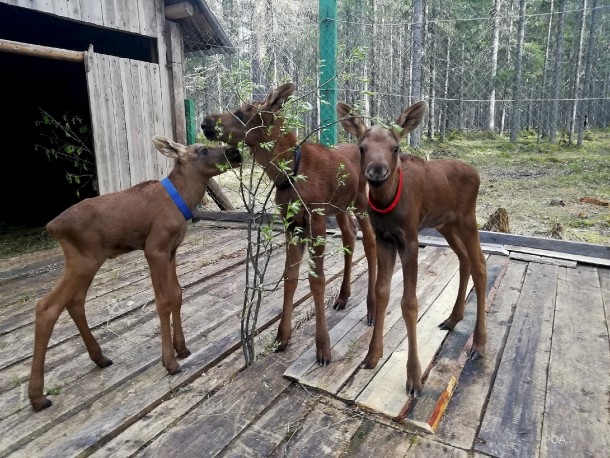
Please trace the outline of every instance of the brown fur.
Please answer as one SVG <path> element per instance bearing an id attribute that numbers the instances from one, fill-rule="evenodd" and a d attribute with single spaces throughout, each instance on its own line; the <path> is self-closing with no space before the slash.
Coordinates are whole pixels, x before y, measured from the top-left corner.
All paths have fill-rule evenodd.
<path id="1" fill-rule="evenodd" d="M 52 402 L 43 395 L 44 377 L 44 361 L 49 340 L 59 315 L 66 308 L 79 330 L 91 359 L 101 368 L 111 365 L 112 361 L 105 356 L 88 326 L 84 308 L 87 291 L 95 275 L 105 260 L 135 250 L 143 250 L 149 265 L 155 296 L 155 302 L 161 325 L 162 363 L 170 375 L 180 371 L 174 352 L 182 359 L 191 353 L 186 346 L 181 323 L 180 313 L 182 294 L 176 273 L 176 252 L 186 233 L 188 223 L 159 181 L 146 181 L 125 190 L 84 200 L 70 207 L 47 224 L 47 230 L 60 244 L 64 253 L 64 273 L 57 285 L 36 304 L 35 342 L 29 386 L 29 397 L 33 409 L 37 411 L 50 407 Z M 209 179 L 221 172 L 216 165 L 230 160 L 233 167 L 239 164 L 241 157 L 236 148 L 207 148 L 200 144 L 185 146 L 156 135 L 152 140 L 161 153 L 177 160 L 169 178 L 189 208 L 193 209 L 204 195 Z M 173 322 L 173 342 L 170 329 L 170 314 Z"/>
<path id="2" fill-rule="evenodd" d="M 477 317 L 470 356 L 471 360 L 484 353 L 486 338 L 485 319 L 486 261 L 480 247 L 475 210 L 480 180 L 476 168 L 457 160 L 441 160 L 427 161 L 412 155 L 400 155 L 399 140 L 421 123 L 426 107 L 425 102 L 419 102 L 403 111 L 396 122 L 396 128 L 389 129 L 379 126 L 367 127 L 361 117 L 355 117 L 349 105 L 338 103 L 337 109 L 343 128 L 357 137 L 361 155 L 361 169 L 370 186 L 370 198 L 376 208 L 382 210 L 389 206 L 398 192 L 399 166 L 403 172 L 402 196 L 395 209 L 388 213 L 380 213 L 370 210 L 370 216 L 377 238 L 378 276 L 376 285 L 377 313 L 374 330 L 368 353 L 360 367 L 374 369 L 382 355 L 384 319 L 389 298 L 390 284 L 397 252 L 402 263 L 404 282 L 404 289 L 401 305 L 408 335 L 407 390 L 410 395 L 417 395 L 421 389 L 421 369 L 417 351 L 416 326 L 418 311 L 416 290 L 418 247 L 418 231 L 423 228 L 436 228 L 445 238 L 458 257 L 460 264 L 460 283 L 457 298 L 451 314 L 439 327 L 451 330 L 463 317 L 466 288 L 471 272 L 477 296 Z"/>
<path id="3" fill-rule="evenodd" d="M 368 321 L 371 326 L 375 313 L 374 283 L 376 275 L 374 234 L 366 213 L 366 183 L 360 173 L 360 157 L 357 146 L 350 144 L 341 144 L 331 149 L 316 143 L 301 144 L 301 159 L 297 174 L 306 176 L 305 180 L 294 180 L 284 189 L 279 189 L 288 183 L 286 173 L 277 167 L 281 160 L 292 161 L 297 142 L 295 132 L 283 130 L 284 120 L 279 112 L 294 90 L 294 84 L 287 83 L 272 91 L 264 101 L 247 103 L 231 112 L 210 115 L 205 118 L 202 127 L 206 137 L 237 145 L 242 141 L 249 146 L 256 162 L 263 167 L 269 178 L 280 187 L 276 189 L 276 203 L 282 207 L 282 217 L 286 216 L 286 204 L 300 199 L 308 211 L 302 211 L 295 216 L 286 236 L 289 241 L 297 227 L 303 228 L 303 237 L 315 239 L 326 235 L 326 216 L 334 215 L 341 230 L 342 242 L 350 251 L 345 257 L 343 281 L 334 309 L 344 309 L 350 295 L 352 255 L 355 243 L 353 222 L 346 211 L 352 204 L 356 207 L 358 221 L 363 234 L 363 244 L 369 264 L 369 287 L 367 299 Z M 316 316 L 316 343 L 318 364 L 325 367 L 331 360 L 330 341 L 326 323 L 324 308 L 325 279 L 323 267 L 324 244 L 312 247 L 315 274 L 308 277 L 315 304 Z M 278 330 L 277 339 L 279 351 L 285 349 L 291 337 L 293 298 L 297 285 L 300 264 L 304 253 L 304 244 L 287 243 L 286 261 L 284 275 L 284 293 L 283 310 Z M 344 165 L 347 176 L 344 184 L 339 184 L 337 174 L 340 164 Z M 273 141 L 273 147 L 269 150 L 261 145 Z M 322 209 L 324 214 L 318 214 L 315 209 Z"/>

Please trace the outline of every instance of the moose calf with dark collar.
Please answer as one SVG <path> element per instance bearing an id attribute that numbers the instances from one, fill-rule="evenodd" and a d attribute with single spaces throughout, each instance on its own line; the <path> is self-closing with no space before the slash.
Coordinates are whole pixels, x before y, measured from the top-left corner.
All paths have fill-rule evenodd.
<path id="1" fill-rule="evenodd" d="M 103 354 L 87 323 L 84 306 L 87 292 L 97 271 L 106 260 L 136 250 L 143 250 L 149 266 L 157 310 L 160 320 L 162 351 L 161 362 L 170 375 L 181 371 L 175 355 L 185 359 L 190 353 L 185 344 L 180 315 L 182 292 L 176 273 L 176 253 L 186 234 L 187 220 L 192 218 L 191 210 L 203 199 L 209 179 L 221 173 L 224 167 L 237 167 L 241 161 L 240 151 L 232 147 L 209 148 L 199 144 L 185 146 L 160 136 L 154 136 L 153 142 L 160 153 L 176 160 L 174 168 L 162 182 L 154 180 L 142 182 L 128 189 L 83 200 L 67 209 L 47 224 L 47 230 L 61 245 L 64 255 L 64 273 L 57 285 L 36 304 L 35 340 L 28 395 L 33 409 L 39 412 L 53 404 L 43 393 L 45 356 L 50 337 L 59 315 L 66 307 L 78 329 L 91 359 L 101 368 L 112 365 L 112 361 Z M 171 335 L 170 314 L 173 322 L 173 341 Z"/>
<path id="2" fill-rule="evenodd" d="M 485 313 L 485 301 L 487 277 L 486 260 L 480 246 L 475 210 L 480 180 L 477 170 L 466 163 L 456 160 L 438 160 L 426 161 L 414 155 L 400 154 L 400 139 L 419 125 L 425 113 L 426 105 L 422 100 L 402 112 L 393 126 L 389 128 L 379 126 L 367 127 L 362 118 L 354 114 L 349 104 L 337 103 L 337 111 L 344 129 L 357 138 L 361 157 L 361 170 L 369 185 L 369 215 L 376 234 L 378 273 L 375 289 L 377 311 L 374 329 L 367 356 L 361 364 L 361 368 L 374 368 L 382 356 L 384 319 L 389 298 L 391 280 L 397 252 L 402 263 L 404 289 L 401 305 L 408 336 L 408 354 L 406 388 L 409 395 L 416 396 L 422 388 L 420 364 L 417 351 L 416 326 L 418 314 L 416 287 L 418 260 L 418 231 L 423 228 L 436 228 L 445 238 L 459 259 L 460 282 L 456 301 L 451 314 L 439 327 L 451 331 L 463 317 L 467 283 L 472 273 L 477 299 L 477 316 L 469 359 L 474 359 L 484 353 L 486 340 Z"/>

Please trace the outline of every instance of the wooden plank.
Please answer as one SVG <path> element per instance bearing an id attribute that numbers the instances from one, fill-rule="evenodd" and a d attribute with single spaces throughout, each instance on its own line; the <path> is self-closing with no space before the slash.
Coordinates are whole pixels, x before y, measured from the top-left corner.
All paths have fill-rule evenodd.
<path id="1" fill-rule="evenodd" d="M 147 262 L 143 254 L 139 252 L 140 258 L 130 262 L 127 258 L 123 264 L 120 260 L 109 260 L 103 266 L 109 265 L 98 272 L 87 294 L 87 309 L 96 309 L 99 305 L 110 312 L 117 304 L 116 296 L 128 294 L 133 298 L 142 293 L 147 293 L 148 297 L 145 301 L 150 302 L 153 296 Z M 246 252 L 246 240 L 241 240 L 233 242 L 226 240 L 227 244 L 222 244 L 206 251 L 205 256 L 200 253 L 201 246 L 192 246 L 191 251 L 181 256 L 177 265 L 177 275 L 182 286 L 191 285 L 200 281 L 201 270 L 204 266 L 213 264 L 220 261 L 220 265 L 211 267 L 214 271 L 205 273 L 213 275 L 217 274 L 221 265 L 225 269 L 241 262 Z M 0 336 L 33 323 L 35 319 L 34 309 L 36 301 L 57 283 L 59 276 L 55 277 L 45 284 L 43 290 L 29 289 L 26 298 L 21 303 L 1 314 L 3 318 L 0 322 Z M 0 352 L 5 346 L 0 337 Z M 70 322 L 68 318 L 64 316 L 65 322 Z M 60 317 L 59 326 L 64 323 Z M 122 313 L 130 310 L 123 308 Z M 223 257 L 229 257 L 223 262 Z"/>
<path id="2" fill-rule="evenodd" d="M 423 235 L 419 235 L 419 242 L 420 246 L 429 246 L 450 247 L 446 241 L 443 237 L 436 237 Z M 504 249 L 502 245 L 485 244 L 481 244 L 481 248 L 484 253 L 491 254 L 495 254 L 508 256 L 509 254 L 508 250 Z"/>
<path id="3" fill-rule="evenodd" d="M 478 451 L 495 456 L 515 455 L 520 456 L 537 457 L 542 436 L 542 420 L 551 342 L 551 338 L 556 296 L 558 267 L 553 265 L 529 264 L 524 283 L 503 354 L 474 448 Z"/>
<path id="4" fill-rule="evenodd" d="M 150 65 L 148 68 L 150 73 L 149 77 L 151 82 L 149 89 L 151 95 L 151 99 L 155 102 L 155 108 L 152 112 L 151 128 L 153 129 L 154 135 L 167 135 L 164 125 L 164 107 L 161 89 L 161 81 L 160 76 L 161 70 L 159 65 Z M 157 173 L 156 179 L 161 180 L 169 174 L 170 170 L 168 159 L 158 151 L 153 157 L 155 164 L 154 168 Z"/>
<path id="5" fill-rule="evenodd" d="M 104 19 L 102 6 L 102 2 L 98 1 L 92 2 L 89 0 L 80 0 L 80 16 L 80 20 L 87 23 L 98 25 L 104 25 Z M 77 3 L 79 2 L 79 0 L 71 0 Z"/>
<path id="6" fill-rule="evenodd" d="M 178 421 L 187 412 L 191 410 L 205 399 L 206 388 L 202 387 L 209 377 L 214 377 L 214 372 L 206 371 L 205 376 L 196 379 L 168 401 L 165 401 L 142 419 L 111 441 L 99 451 L 101 456 L 131 456 L 143 445 L 151 441 L 169 425 Z M 287 436 L 278 437 L 272 432 L 288 428 L 292 433 L 298 425 L 298 413 L 303 406 L 294 397 L 294 392 L 303 393 L 307 398 L 312 395 L 292 384 L 266 412 L 248 425 L 247 429 L 231 441 L 226 450 L 241 449 L 245 447 L 258 450 L 262 453 L 253 456 L 266 456 L 265 451 L 273 449 L 278 443 L 278 439 L 285 440 Z M 315 320 L 311 320 L 313 309 L 313 301 L 311 297 L 295 310 L 295 321 L 294 344 L 298 345 L 293 351 L 291 359 L 297 356 L 304 345 L 308 345 L 315 330 Z M 275 337 L 276 329 L 269 328 L 262 332 L 257 340 L 261 359 L 257 359 L 257 364 L 267 364 L 262 358 L 267 351 L 264 343 Z M 354 277 L 354 294 L 361 294 L 366 284 L 361 277 Z M 338 321 L 341 313 L 329 314 L 328 320 L 329 326 Z M 340 285 L 341 278 L 337 278 L 329 284 L 329 290 Z M 243 356 L 239 350 L 239 355 L 232 354 L 229 358 L 239 357 L 239 361 L 243 363 Z M 222 367 L 228 366 L 227 360 L 222 360 Z M 243 456 L 238 453 L 234 454 L 226 452 L 230 456 Z M 288 401 L 289 409 L 283 404 Z M 198 408 L 205 410 L 205 405 Z M 271 414 L 276 411 L 277 415 Z"/>
<path id="7" fill-rule="evenodd" d="M 130 73 L 133 93 L 126 93 L 131 96 L 129 105 L 130 109 L 126 112 L 126 116 L 134 116 L 130 123 L 130 131 L 128 131 L 128 138 L 132 138 L 133 142 L 130 146 L 130 166 L 131 180 L 132 186 L 148 179 L 147 172 L 147 159 L 150 155 L 151 147 L 150 148 L 151 138 L 144 139 L 143 134 L 143 121 L 142 116 L 144 102 L 142 98 L 142 82 L 140 79 L 139 65 L 138 61 L 133 60 L 129 60 Z"/>
<path id="8" fill-rule="evenodd" d="M 525 274 L 526 264 L 518 262 L 511 262 L 499 286 L 490 309 L 487 315 L 487 331 L 486 354 L 483 358 L 465 366 L 461 374 L 453 396 L 435 433 L 437 437 L 447 444 L 465 449 L 471 449 L 474 444 L 485 404 L 490 392 L 496 371 L 503 353 L 506 340 L 509 331 L 514 309 L 518 301 Z"/>
<path id="9" fill-rule="evenodd" d="M 117 16 L 116 0 L 101 0 L 102 14 L 102 19 L 104 26 L 110 28 L 115 29 L 119 29 L 119 20 Z"/>
<path id="10" fill-rule="evenodd" d="M 560 269 L 551 348 L 540 456 L 604 456 L 610 450 L 608 396 L 607 390 L 610 385 L 609 338 L 597 269 L 587 266 L 580 266 L 576 269 Z"/>
<path id="11" fill-rule="evenodd" d="M 598 272 L 603 302 L 606 316 L 606 324 L 609 329 L 610 327 L 610 269 L 598 268 Z"/>
<path id="12" fill-rule="evenodd" d="M 277 451 L 283 451 L 285 442 L 289 443 L 293 436 L 298 433 L 299 428 L 312 408 L 318 397 L 305 390 L 302 386 L 291 384 L 286 389 L 268 409 L 229 444 L 222 452 L 222 456 L 245 457 L 257 457 L 270 456 Z M 260 364 L 267 364 L 262 360 Z"/>
<path id="13" fill-rule="evenodd" d="M 105 127 L 107 122 L 106 118 L 108 114 L 107 107 L 106 98 L 102 96 L 102 88 L 100 85 L 100 56 L 94 52 L 91 46 L 87 52 L 86 71 L 87 83 L 89 99 L 94 149 L 96 163 L 98 187 L 99 193 L 101 195 L 111 192 L 113 186 L 111 180 L 111 169 L 108 162 L 107 152 Z"/>
<path id="14" fill-rule="evenodd" d="M 372 330 L 364 322 L 366 315 L 366 302 L 361 300 L 351 312 L 339 324 L 329 331 L 333 354 L 337 352 L 338 361 L 327 368 L 319 368 L 315 360 L 316 345 L 311 347 L 285 372 L 284 376 L 293 380 L 313 386 L 318 386 L 316 379 L 319 373 L 330 373 L 330 377 L 323 377 L 332 379 L 337 376 L 341 376 L 343 372 L 350 372 L 342 375 L 347 377 L 351 374 L 353 367 L 359 364 L 360 347 L 355 355 L 350 350 L 354 348 L 354 344 L 362 337 L 366 342 L 367 348 Z M 396 315 L 394 301 L 387 305 L 388 315 L 386 319 L 386 325 L 388 329 L 396 322 L 401 315 Z M 392 292 L 402 284 L 402 269 L 395 271 L 391 283 Z M 418 279 L 422 281 L 422 288 L 424 280 L 431 277 L 426 275 L 428 269 L 422 269 L 418 274 Z M 428 258 L 430 251 L 421 250 L 419 254 L 418 263 Z M 345 370 L 340 358 L 352 360 L 347 362 L 349 369 Z M 352 331 L 356 327 L 357 336 L 352 337 Z M 332 388 L 333 393 L 337 392 Z M 358 326 L 364 324 L 364 327 Z"/>
<path id="15" fill-rule="evenodd" d="M 160 384 L 164 390 L 172 389 L 167 385 L 165 372 L 158 364 L 158 355 L 147 352 L 133 352 L 134 344 L 132 340 L 135 336 L 131 333 L 128 341 L 123 344 L 124 351 L 130 354 L 124 363 L 104 372 L 97 370 L 88 373 L 75 384 L 62 388 L 61 402 L 53 408 L 53 416 L 31 415 L 28 409 L 17 412 L 0 422 L 0 431 L 11 431 L 11 434 L 0 434 L 0 449 L 13 450 L 35 437 L 56 426 L 55 421 L 89 408 L 103 396 L 118 387 L 123 386 L 136 374 L 153 367 L 159 370 Z M 197 348 L 182 365 L 184 373 L 172 377 L 172 381 L 184 383 L 192 381 L 189 377 L 198 377 L 206 369 L 236 349 L 239 344 L 239 314 L 242 304 L 242 298 L 238 296 L 235 301 L 234 308 L 229 307 L 226 298 L 226 282 L 220 282 L 215 302 L 221 311 L 212 312 L 201 308 L 197 296 L 186 300 L 183 309 L 197 309 L 198 320 L 188 317 L 185 321 L 185 333 L 188 337 L 191 347 Z M 88 430 L 86 434 L 102 434 L 101 428 L 103 425 L 105 434 L 114 427 L 110 419 L 120 422 L 117 409 L 101 410 L 105 416 L 104 421 Z M 148 321 L 148 327 L 139 329 L 140 338 L 152 340 L 149 346 L 158 346 L 158 336 L 146 329 L 156 328 L 158 324 L 156 318 Z M 260 330 L 278 316 L 281 309 L 280 305 L 266 309 L 261 317 Z M 164 392 L 155 391 L 150 393 L 153 404 L 160 403 L 165 396 Z M 299 298 L 308 293 L 308 285 L 304 284 L 298 291 Z M 278 291 L 270 297 L 271 303 L 275 303 L 282 295 L 282 291 Z M 80 439 L 75 437 L 71 439 L 71 446 L 79 443 L 83 444 L 81 434 Z M 196 337 L 189 333 L 193 325 L 199 333 Z M 340 273 L 342 262 L 336 262 L 334 269 Z M 140 397 L 136 396 L 133 402 L 140 403 L 145 401 Z M 89 388 L 85 394 L 82 389 L 83 384 Z M 340 277 L 329 272 L 328 278 Z M 58 438 L 57 430 L 49 435 Z M 196 342 L 203 342 L 202 346 L 197 346 Z M 282 270 L 282 265 L 278 262 L 278 268 Z M 298 304 L 302 301 L 298 299 L 294 302 Z M 108 401 L 101 405 L 107 407 Z M 147 346 L 145 341 L 140 345 Z M 230 321 L 224 321 L 227 316 Z"/>
<path id="16" fill-rule="evenodd" d="M 159 175 L 157 169 L 157 157 L 160 153 L 157 151 L 152 142 L 152 138 L 155 134 L 153 127 L 153 114 L 156 109 L 156 101 L 152 98 L 150 88 L 152 83 L 150 79 L 151 75 L 149 67 L 157 64 L 152 64 L 138 61 L 137 65 L 139 76 L 141 92 L 140 97 L 142 101 L 142 111 L 141 115 L 142 123 L 142 143 L 141 147 L 143 151 L 143 158 L 145 165 L 145 173 L 146 179 L 156 179 Z"/>
<path id="17" fill-rule="evenodd" d="M 381 413 L 391 418 L 397 418 L 411 400 L 405 390 L 405 368 L 407 364 L 408 350 L 406 331 L 405 336 L 399 346 L 369 384 L 356 399 L 356 404 L 368 410 Z M 425 377 L 432 364 L 439 347 L 447 335 L 448 331 L 443 331 L 437 328 L 452 310 L 459 285 L 459 273 L 454 271 L 442 293 L 434 305 L 434 313 L 425 314 L 417 323 L 418 351 L 423 377 Z M 467 286 L 469 291 L 472 287 L 472 278 Z"/>
<path id="18" fill-rule="evenodd" d="M 406 457 L 410 457 L 417 458 L 421 457 L 432 458 L 466 458 L 471 456 L 468 452 L 437 441 L 427 437 L 413 436 L 412 444 L 408 451 Z"/>
<path id="19" fill-rule="evenodd" d="M 533 255 L 514 251 L 510 253 L 510 259 L 513 259 L 521 261 L 532 262 L 556 265 L 562 267 L 575 268 L 578 262 L 563 259 L 546 257 L 545 256 Z"/>
<path id="20" fill-rule="evenodd" d="M 103 295 L 88 303 L 88 322 L 91 329 L 106 325 L 111 321 L 125 314 L 135 312 L 147 304 L 151 304 L 155 298 L 148 276 L 141 274 L 141 281 L 129 284 L 115 293 Z M 31 325 L 22 328 L 5 336 L 0 336 L 0 367 L 6 367 L 30 356 L 33 348 L 33 320 Z M 181 271 L 177 270 L 182 286 L 200 283 L 201 278 L 213 277 L 215 273 L 222 272 L 231 267 L 243 263 L 243 256 L 223 258 L 220 255 L 221 263 L 205 265 L 194 274 L 180 276 Z M 54 346 L 67 339 L 77 336 L 78 332 L 71 322 L 70 317 L 66 314 L 61 315 L 55 327 L 49 346 Z"/>
<path id="21" fill-rule="evenodd" d="M 363 322 L 359 327 L 359 333 L 354 329 L 342 339 L 335 343 L 333 349 L 339 357 L 339 361 L 327 368 L 315 368 L 299 379 L 300 383 L 335 394 L 340 390 L 354 372 L 359 369 L 359 364 L 367 354 L 372 333 L 372 329 Z M 428 259 L 432 261 L 428 266 L 422 265 L 418 272 L 418 289 L 417 294 L 421 299 L 419 310 L 419 317 L 437 313 L 438 306 L 435 302 L 447 284 L 442 279 L 455 277 L 458 267 L 458 259 L 451 251 L 445 249 L 439 254 L 430 254 Z M 386 332 L 399 322 L 403 322 L 400 301 L 402 294 L 402 270 L 400 267 L 393 278 L 394 288 L 391 293 L 395 296 L 387 315 L 387 322 L 384 327 Z M 457 281 L 449 299 L 451 304 L 439 312 L 443 315 L 448 314 L 454 302 L 457 291 Z M 437 316 L 433 325 L 435 329 L 446 316 Z M 406 328 L 403 323 L 403 338 L 406 334 Z M 389 349 L 386 357 L 392 354 L 393 349 Z M 363 303 L 364 311 L 367 303 Z M 379 364 L 385 364 L 383 359 Z M 424 337 L 428 330 L 424 330 Z"/>
<path id="22" fill-rule="evenodd" d="M 336 407 L 330 403 L 318 403 L 288 442 L 284 443 L 279 456 L 294 457 L 316 457 L 339 456 L 339 451 L 347 447 L 352 437 L 362 422 L 362 415 L 352 413 Z"/>
<path id="23" fill-rule="evenodd" d="M 108 133 L 112 137 L 111 141 L 112 147 L 108 154 L 114 156 L 115 172 L 116 176 L 114 185 L 116 190 L 127 189 L 131 185 L 130 175 L 128 133 L 126 118 L 128 106 L 126 101 L 129 96 L 124 85 L 122 73 L 122 59 L 114 57 L 109 57 L 109 72 L 107 82 L 109 90 L 112 95 L 112 102 L 114 109 L 112 113 L 112 122 L 108 126 Z"/>
<path id="24" fill-rule="evenodd" d="M 138 0 L 138 14 L 140 26 L 140 34 L 156 38 L 157 32 L 157 26 L 156 11 L 155 6 L 153 1 L 149 0 Z"/>
<path id="25" fill-rule="evenodd" d="M 379 423 L 374 419 L 365 416 L 358 428 L 354 433 L 343 456 L 347 456 L 351 458 L 368 458 L 376 456 L 381 457 L 406 457 L 408 451 L 412 444 L 419 437 Z"/>
<path id="26" fill-rule="evenodd" d="M 464 318 L 447 337 L 438 353 L 425 382 L 423 389 L 419 397 L 412 404 L 405 403 L 405 407 L 398 417 L 400 421 L 406 416 L 406 420 L 430 432 L 434 432 L 437 428 L 457 385 L 466 364 L 473 339 L 473 331 L 476 321 L 476 293 L 473 291 L 466 301 Z M 508 260 L 503 256 L 490 256 L 487 265 L 486 310 L 487 312 L 495 297 L 496 292 L 508 266 Z M 480 366 L 477 361 L 469 365 Z M 438 348 L 436 341 L 434 348 Z"/>
<path id="27" fill-rule="evenodd" d="M 610 265 L 610 259 L 595 257 L 585 256 L 578 254 L 574 254 L 552 251 L 534 248 L 509 245 L 505 245 L 504 247 L 511 252 L 514 251 L 553 258 L 557 258 L 570 260 L 582 263 L 590 264 L 609 267 Z"/>
<path id="28" fill-rule="evenodd" d="M 167 21 L 168 27 L 166 31 L 167 57 L 169 63 L 168 68 L 168 74 L 170 78 L 172 119 L 174 124 L 174 137 L 178 143 L 187 144 L 186 129 L 186 121 L 184 103 L 185 98 L 183 80 L 184 82 L 183 67 L 183 46 L 182 33 L 180 27 L 177 23 L 171 21 Z"/>

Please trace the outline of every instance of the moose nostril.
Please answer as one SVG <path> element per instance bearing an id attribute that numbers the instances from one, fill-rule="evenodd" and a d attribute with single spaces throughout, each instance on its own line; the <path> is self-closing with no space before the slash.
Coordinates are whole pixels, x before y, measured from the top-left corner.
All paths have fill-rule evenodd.
<path id="1" fill-rule="evenodd" d="M 205 130 L 207 126 L 205 119 L 201 124 L 201 129 Z"/>

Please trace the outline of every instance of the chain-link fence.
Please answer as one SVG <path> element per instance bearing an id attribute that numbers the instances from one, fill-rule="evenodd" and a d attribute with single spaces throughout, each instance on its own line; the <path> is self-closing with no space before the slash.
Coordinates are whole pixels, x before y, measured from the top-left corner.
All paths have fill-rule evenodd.
<path id="1" fill-rule="evenodd" d="M 359 104 L 368 115 L 392 121 L 402 109 L 417 99 L 425 99 L 430 107 L 422 131 L 424 138 L 443 136 L 450 132 L 492 131 L 509 136 L 511 132 L 535 131 L 542 141 L 563 141 L 567 135 L 576 143 L 579 128 L 607 126 L 610 121 L 610 65 L 609 40 L 610 6 L 594 0 L 521 2 L 512 0 L 482 2 L 462 1 L 455 2 L 378 0 L 367 2 L 346 0 L 337 2 L 337 76 L 338 100 Z M 247 0 L 219 1 L 208 1 L 235 46 L 234 53 L 202 56 L 187 54 L 186 72 L 188 97 L 195 101 L 198 119 L 206 112 L 236 106 L 238 97 L 262 96 L 285 79 L 295 82 L 298 92 L 314 107 L 305 121 L 306 128 L 312 130 L 320 124 L 318 95 L 320 60 L 318 0 L 296 2 L 277 0 L 262 2 Z"/>

